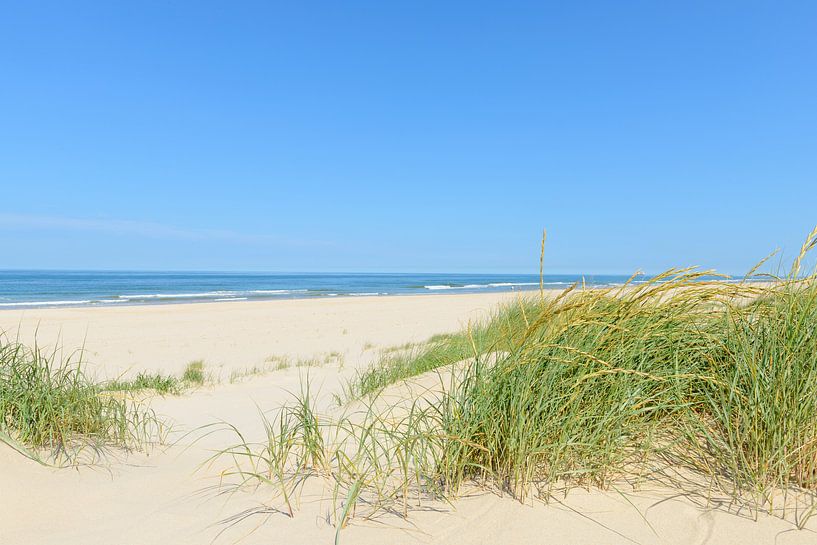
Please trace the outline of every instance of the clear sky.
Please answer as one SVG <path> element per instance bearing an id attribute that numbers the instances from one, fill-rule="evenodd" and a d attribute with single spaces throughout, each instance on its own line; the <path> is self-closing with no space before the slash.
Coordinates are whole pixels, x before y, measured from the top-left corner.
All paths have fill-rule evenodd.
<path id="1" fill-rule="evenodd" d="M 656 272 L 672 265 L 700 265 L 738 273 L 778 246 L 790 255 L 817 221 L 817 2 L 470 2 L 5 2 L 0 18 L 0 268 L 537 272 L 540 229 L 548 227 L 547 272 L 579 273 Z"/>

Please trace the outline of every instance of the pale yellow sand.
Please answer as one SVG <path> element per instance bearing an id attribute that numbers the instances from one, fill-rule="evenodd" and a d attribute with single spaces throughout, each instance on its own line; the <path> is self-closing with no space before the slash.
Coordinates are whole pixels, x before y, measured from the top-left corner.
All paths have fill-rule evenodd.
<path id="1" fill-rule="evenodd" d="M 99 376 L 114 376 L 143 369 L 179 373 L 190 360 L 204 359 L 208 369 L 226 380 L 183 396 L 153 399 L 153 407 L 174 422 L 178 433 L 221 420 L 232 423 L 254 440 L 263 433 L 257 411 L 278 407 L 298 388 L 305 369 L 287 369 L 229 384 L 230 372 L 261 364 L 273 354 L 307 359 L 337 351 L 344 355 L 343 364 L 309 368 L 309 377 L 322 408 L 329 409 L 331 396 L 356 367 L 373 360 L 378 348 L 423 339 L 435 333 L 453 330 L 486 314 L 499 300 L 511 300 L 512 295 L 483 294 L 475 295 L 356 298 L 83 309 L 54 309 L 0 312 L 0 327 L 29 340 L 39 324 L 39 342 L 51 345 L 59 335 L 67 348 L 86 343 L 88 364 Z M 224 463 L 200 467 L 212 451 L 230 445 L 235 438 L 226 430 L 209 435 L 188 448 L 174 447 L 114 460 L 106 467 L 61 470 L 45 468 L 0 445 L 0 545 L 99 545 L 205 544 L 224 531 L 215 543 L 278 544 L 333 544 L 335 529 L 325 522 L 330 505 L 319 500 L 321 490 L 310 487 L 293 519 L 279 513 L 253 516 L 232 527 L 221 522 L 245 510 L 262 506 L 273 495 L 265 489 L 218 496 L 212 488 Z M 560 501 L 522 505 L 512 499 L 475 491 L 451 505 L 432 504 L 404 519 L 388 515 L 373 521 L 356 520 L 341 533 L 341 543 L 370 545 L 393 543 L 471 544 L 522 543 L 588 544 L 817 543 L 814 523 L 797 532 L 792 523 L 762 514 L 754 521 L 752 513 L 730 513 L 727 506 L 705 507 L 698 499 L 656 486 L 646 486 L 641 491 L 574 491 Z"/>
<path id="2" fill-rule="evenodd" d="M 179 374 L 191 360 L 203 359 L 208 368 L 226 373 L 262 363 L 271 356 L 289 356 L 296 359 L 322 358 L 332 352 L 342 353 L 346 364 L 356 366 L 369 361 L 377 348 L 426 339 L 433 334 L 454 330 L 486 314 L 501 300 L 513 300 L 514 295 L 502 294 L 355 297 L 246 302 L 236 302 L 66 309 L 0 310 L 0 329 L 13 337 L 19 330 L 21 341 L 31 344 L 36 336 L 38 343 L 49 347 L 60 341 L 66 354 L 79 347 L 85 346 L 83 358 L 91 370 L 104 379 L 143 370 Z"/>

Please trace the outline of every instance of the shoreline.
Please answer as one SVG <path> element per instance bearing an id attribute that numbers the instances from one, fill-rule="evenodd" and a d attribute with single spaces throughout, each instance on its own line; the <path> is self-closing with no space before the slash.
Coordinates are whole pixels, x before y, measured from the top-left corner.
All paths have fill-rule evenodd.
<path id="1" fill-rule="evenodd" d="M 0 320 L 6 315 L 14 313 L 21 314 L 29 311 L 48 312 L 71 311 L 90 311 L 124 309 L 175 308 L 190 308 L 223 305 L 235 303 L 246 305 L 288 304 L 298 302 L 321 303 L 335 301 L 385 301 L 417 298 L 480 297 L 506 297 L 535 294 L 541 290 L 537 287 L 528 289 L 480 291 L 432 291 L 425 293 L 407 293 L 359 295 L 343 294 L 335 296 L 301 296 L 266 298 L 192 300 L 188 301 L 181 300 L 148 302 L 124 302 L 120 304 L 85 304 L 50 306 L 32 306 L 0 307 Z M 544 293 L 555 293 L 563 291 L 563 288 L 552 288 L 544 287 Z M 601 289 L 612 286 L 588 286 L 587 289 Z"/>
<path id="2" fill-rule="evenodd" d="M 537 283 L 509 284 L 472 286 L 438 285 L 422 286 L 425 291 L 409 292 L 375 292 L 325 293 L 326 290 L 297 289 L 232 291 L 220 290 L 199 293 L 137 294 L 114 295 L 101 299 L 37 301 L 8 301 L 7 296 L 5 302 L 0 302 L 0 315 L 5 312 L 21 312 L 29 310 L 100 308 L 125 308 L 159 306 L 194 305 L 217 303 L 259 302 L 352 299 L 398 297 L 466 295 L 526 294 L 539 292 L 541 286 Z M 701 282 L 717 281 L 728 283 L 769 283 L 767 278 L 751 278 L 727 277 L 700 279 Z M 634 286 L 646 283 L 651 280 L 637 280 L 630 282 L 612 282 L 586 283 L 585 289 L 600 289 L 621 287 L 629 283 Z M 573 282 L 544 282 L 544 292 L 559 292 L 576 285 L 583 285 L 581 280 Z M 271 295 L 257 295 L 268 290 Z"/>
<path id="3" fill-rule="evenodd" d="M 271 297 L 243 297 L 188 300 L 170 297 L 163 299 L 157 297 L 150 301 L 137 301 L 125 300 L 114 302 L 82 301 L 72 302 L 73 301 L 45 302 L 41 304 L 34 302 L 20 302 L 0 303 L 0 316 L 6 312 L 23 312 L 29 310 L 63 310 L 148 307 L 162 306 L 202 305 L 224 303 L 263 303 L 293 301 L 315 301 L 353 299 L 379 299 L 393 297 L 405 298 L 410 297 L 484 295 L 490 295 L 535 293 L 539 292 L 539 287 L 508 289 L 483 289 L 454 287 L 445 289 L 430 289 L 426 292 L 412 293 L 361 293 L 294 295 L 282 295 Z M 545 287 L 545 291 L 561 291 L 565 288 Z M 610 287 L 603 285 L 589 287 Z"/>

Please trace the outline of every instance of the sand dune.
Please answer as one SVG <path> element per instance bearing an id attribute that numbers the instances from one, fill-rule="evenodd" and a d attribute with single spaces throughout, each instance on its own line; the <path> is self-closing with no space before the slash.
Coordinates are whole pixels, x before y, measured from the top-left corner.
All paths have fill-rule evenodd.
<path id="1" fill-rule="evenodd" d="M 513 295 L 470 295 L 197 304 L 116 308 L 51 309 L 1 312 L 0 326 L 28 341 L 39 324 L 38 341 L 49 346 L 60 338 L 67 350 L 85 342 L 88 364 L 98 376 L 108 377 L 144 369 L 177 373 L 192 359 L 204 359 L 209 370 L 220 376 L 261 363 L 271 355 L 313 359 L 333 351 L 344 354 L 343 363 L 277 371 L 233 383 L 224 381 L 181 396 L 152 399 L 153 407 L 175 425 L 171 438 L 181 442 L 146 454 L 116 455 L 106 465 L 75 470 L 46 468 L 0 446 L 0 543 L 5 545 L 180 544 L 228 543 L 333 543 L 336 529 L 326 521 L 330 506 L 317 479 L 307 484 L 294 518 L 275 511 L 270 491 L 263 488 L 219 495 L 220 461 L 202 466 L 210 454 L 235 442 L 234 434 L 224 426 L 203 429 L 214 422 L 230 422 L 252 439 L 264 434 L 257 411 L 278 408 L 298 389 L 306 372 L 321 409 L 331 411 L 331 397 L 355 368 L 374 359 L 378 348 L 423 339 L 435 333 L 453 330 L 486 314 L 498 302 Z M 483 490 L 467 490 L 453 506 L 434 501 L 412 511 L 408 520 L 389 514 L 370 521 L 357 519 L 340 534 L 341 543 L 360 544 L 403 543 L 409 544 L 536 543 L 587 544 L 817 543 L 816 526 L 797 531 L 792 522 L 761 514 L 733 512 L 728 505 L 703 505 L 699 500 L 653 483 L 638 490 L 576 490 L 547 504 L 527 504 Z M 239 521 L 235 515 L 262 510 Z"/>

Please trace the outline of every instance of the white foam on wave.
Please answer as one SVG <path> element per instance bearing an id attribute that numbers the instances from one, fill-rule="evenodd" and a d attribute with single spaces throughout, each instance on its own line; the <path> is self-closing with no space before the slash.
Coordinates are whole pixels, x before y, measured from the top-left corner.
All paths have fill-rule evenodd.
<path id="1" fill-rule="evenodd" d="M 236 301 L 240 301 L 249 299 L 245 297 L 229 297 L 225 298 L 220 298 L 212 300 L 215 302 Z"/>
<path id="2" fill-rule="evenodd" d="M 37 306 L 52 306 L 75 305 L 89 304 L 93 302 L 89 300 L 74 300 L 70 301 L 31 301 L 7 303 L 0 303 L 0 307 L 14 307 Z"/>
<path id="3" fill-rule="evenodd" d="M 305 293 L 310 290 L 305 289 L 271 289 L 267 290 L 242 290 L 238 291 L 222 290 L 204 292 L 182 293 L 164 293 L 142 294 L 127 294 L 116 296 L 122 300 L 128 301 L 144 299 L 168 299 L 217 298 L 228 297 L 230 298 L 258 296 L 269 295 L 282 295 L 298 293 Z"/>
<path id="4" fill-rule="evenodd" d="M 220 297 L 234 295 L 238 292 L 228 291 L 215 291 L 213 292 L 187 293 L 153 294 L 128 294 L 117 296 L 118 298 L 126 300 L 153 299 L 165 299 L 188 298 L 197 298 Z"/>
<path id="5" fill-rule="evenodd" d="M 448 285 L 430 285 L 424 286 L 425 289 L 432 290 L 438 290 L 461 289 L 480 289 L 489 287 L 488 285 L 472 284 L 460 286 Z"/>
<path id="6" fill-rule="evenodd" d="M 497 283 L 481 284 L 469 284 L 460 286 L 450 285 L 428 285 L 422 286 L 426 289 L 431 290 L 469 289 L 480 289 L 506 287 L 529 286 L 535 286 L 539 283 L 531 282 L 495 282 Z M 549 284 L 557 284 L 555 282 Z"/>
<path id="7" fill-rule="evenodd" d="M 252 290 L 246 293 L 255 294 L 269 294 L 273 295 L 278 294 L 299 293 L 303 293 L 309 291 L 306 289 L 273 289 L 271 290 Z"/>

